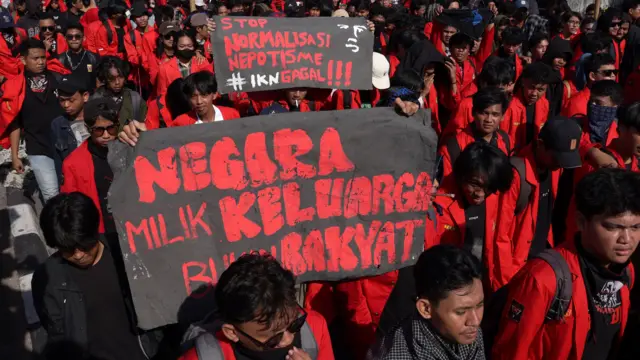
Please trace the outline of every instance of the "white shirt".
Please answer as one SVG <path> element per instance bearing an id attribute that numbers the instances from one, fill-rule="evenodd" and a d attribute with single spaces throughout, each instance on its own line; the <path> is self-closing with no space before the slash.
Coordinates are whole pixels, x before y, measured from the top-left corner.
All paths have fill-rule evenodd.
<path id="1" fill-rule="evenodd" d="M 220 110 L 214 105 L 213 104 L 214 114 L 214 122 L 223 121 L 224 119 L 222 114 Z M 197 117 L 195 124 L 200 124 L 205 123 L 198 117 L 200 116 L 196 115 Z"/>

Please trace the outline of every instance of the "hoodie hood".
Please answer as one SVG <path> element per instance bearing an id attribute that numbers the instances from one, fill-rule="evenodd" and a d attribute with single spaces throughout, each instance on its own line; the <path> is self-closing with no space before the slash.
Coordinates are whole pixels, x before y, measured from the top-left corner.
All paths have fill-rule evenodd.
<path id="1" fill-rule="evenodd" d="M 561 39 L 560 37 L 554 37 L 549 43 L 549 45 L 543 57 L 543 61 L 548 65 L 552 65 L 553 59 L 562 57 L 569 62 L 573 56 L 573 52 L 571 48 L 570 40 Z"/>
<path id="2" fill-rule="evenodd" d="M 405 69 L 412 69 L 422 74 L 425 68 L 431 63 L 444 64 L 444 57 L 433 45 L 429 40 L 423 40 L 412 45 L 410 49 L 409 49 L 396 70 L 397 73 Z"/>

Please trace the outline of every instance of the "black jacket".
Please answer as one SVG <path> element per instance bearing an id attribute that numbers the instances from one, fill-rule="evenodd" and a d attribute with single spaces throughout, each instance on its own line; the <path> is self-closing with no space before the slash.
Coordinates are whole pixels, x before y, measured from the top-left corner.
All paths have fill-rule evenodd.
<path id="1" fill-rule="evenodd" d="M 87 50 L 85 50 L 88 61 L 92 66 L 94 73 L 97 69 L 97 66 L 99 62 L 100 58 L 98 54 L 91 52 Z M 68 57 L 65 51 L 65 53 L 59 54 L 58 59 L 67 69 L 72 70 L 72 67 L 69 61 Z"/>
<path id="2" fill-rule="evenodd" d="M 48 335 L 47 345 L 51 346 L 57 343 L 72 343 L 87 351 L 88 342 L 86 309 L 84 302 L 84 295 L 70 277 L 68 270 L 72 265 L 62 258 L 60 252 L 56 252 L 47 259 L 35 272 L 32 279 L 32 290 L 34 306 L 42 324 Z M 138 334 L 144 352 L 150 358 L 156 354 L 159 341 L 161 337 L 160 331 L 153 331 L 142 333 L 139 329 L 134 328 L 135 333 Z M 128 286 L 121 286 L 123 296 L 131 324 L 137 324 L 131 296 Z M 113 258 L 116 262 L 116 268 L 120 270 L 118 274 L 121 284 L 128 284 L 120 258 L 114 254 Z M 105 251 L 110 251 L 104 240 Z"/>

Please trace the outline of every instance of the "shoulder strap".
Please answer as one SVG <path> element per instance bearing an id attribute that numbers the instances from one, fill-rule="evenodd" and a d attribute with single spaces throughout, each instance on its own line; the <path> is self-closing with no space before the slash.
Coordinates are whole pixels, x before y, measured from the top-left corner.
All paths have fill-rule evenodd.
<path id="1" fill-rule="evenodd" d="M 159 127 L 162 128 L 166 128 L 167 126 L 163 116 L 162 113 L 163 106 L 161 102 L 160 98 L 159 96 L 156 100 L 158 109 L 159 119 Z"/>
<path id="2" fill-rule="evenodd" d="M 135 29 L 134 31 L 133 29 L 129 31 L 130 38 L 133 45 L 135 46 L 136 44 Z"/>
<path id="3" fill-rule="evenodd" d="M 108 43 L 109 45 L 112 44 L 113 40 L 113 34 L 107 20 L 103 20 L 101 21 L 106 30 Z"/>
<path id="4" fill-rule="evenodd" d="M 498 129 L 497 132 L 505 144 L 507 152 L 507 156 L 510 156 L 511 154 L 512 148 L 511 150 L 510 138 L 508 134 L 503 130 L 502 129 Z"/>
<path id="5" fill-rule="evenodd" d="M 198 357 L 198 359 L 203 360 L 224 360 L 224 356 L 219 343 L 215 336 L 209 332 L 205 332 L 195 339 L 195 346 Z"/>
<path id="6" fill-rule="evenodd" d="M 475 75 L 477 76 L 478 74 L 476 66 L 473 60 L 470 59 L 468 60 L 472 68 L 473 68 L 474 74 Z"/>
<path id="7" fill-rule="evenodd" d="M 526 166 L 523 159 L 518 157 L 513 156 L 509 158 L 512 165 L 518 173 L 520 178 L 520 190 L 516 204 L 515 215 L 520 214 L 526 207 L 529 201 L 530 196 L 532 191 L 531 186 L 526 180 Z"/>
<path id="8" fill-rule="evenodd" d="M 352 109 L 352 95 L 350 90 L 344 90 L 342 91 L 343 95 L 343 105 L 344 109 Z"/>
<path id="9" fill-rule="evenodd" d="M 461 152 L 461 149 L 457 140 L 456 137 L 449 137 L 446 141 L 445 145 L 449 153 L 452 167 L 456 160 L 459 156 Z"/>
<path id="10" fill-rule="evenodd" d="M 318 355 L 318 346 L 312 331 L 308 322 L 305 322 L 300 332 L 301 336 L 301 344 L 302 348 L 311 358 L 313 360 L 317 359 Z"/>
<path id="11" fill-rule="evenodd" d="M 556 276 L 556 291 L 550 307 L 545 317 L 547 321 L 558 321 L 563 319 L 565 315 L 572 297 L 572 274 L 566 261 L 558 251 L 551 249 L 547 249 L 534 256 L 543 260 L 551 266 Z"/>
<path id="12" fill-rule="evenodd" d="M 133 116 L 135 120 L 144 122 L 143 121 L 146 119 L 140 119 L 140 109 L 141 101 L 142 101 L 141 97 L 138 93 L 134 91 L 130 91 L 133 109 Z"/>

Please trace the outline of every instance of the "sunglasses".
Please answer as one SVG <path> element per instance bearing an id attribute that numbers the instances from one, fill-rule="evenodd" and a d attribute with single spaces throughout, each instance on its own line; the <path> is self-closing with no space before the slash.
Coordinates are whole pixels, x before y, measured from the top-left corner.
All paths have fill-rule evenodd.
<path id="1" fill-rule="evenodd" d="M 114 124 L 106 127 L 98 127 L 96 126 L 89 128 L 92 134 L 98 137 L 103 136 L 103 135 L 106 130 L 108 134 L 113 136 L 117 135 L 118 131 L 118 124 Z"/>
<path id="2" fill-rule="evenodd" d="M 308 314 L 303 308 L 299 307 L 302 314 L 296 319 L 283 331 L 274 335 L 266 341 L 262 342 L 254 338 L 236 326 L 235 329 L 240 333 L 249 339 L 255 344 L 262 349 L 273 349 L 277 347 L 281 342 L 285 332 L 288 332 L 294 334 L 299 333 L 305 323 Z"/>
<path id="3" fill-rule="evenodd" d="M 173 39 L 175 34 L 176 33 L 171 32 L 173 33 L 171 33 L 164 35 L 164 39 L 167 40 Z"/>
<path id="4" fill-rule="evenodd" d="M 612 27 L 617 27 L 621 26 L 622 22 L 612 22 L 610 26 L 610 27 L 614 28 Z"/>
<path id="5" fill-rule="evenodd" d="M 616 77 L 619 71 L 616 69 L 612 69 L 614 70 L 602 70 L 597 72 L 605 76 L 610 76 L 615 75 Z"/>
<path id="6" fill-rule="evenodd" d="M 83 36 L 84 35 L 78 34 L 74 34 L 76 35 L 66 35 L 66 39 L 71 41 L 72 40 L 82 40 Z"/>
<path id="7" fill-rule="evenodd" d="M 54 26 L 44 26 L 39 28 L 41 32 L 45 32 L 50 31 L 51 32 L 55 31 L 56 27 Z"/>

